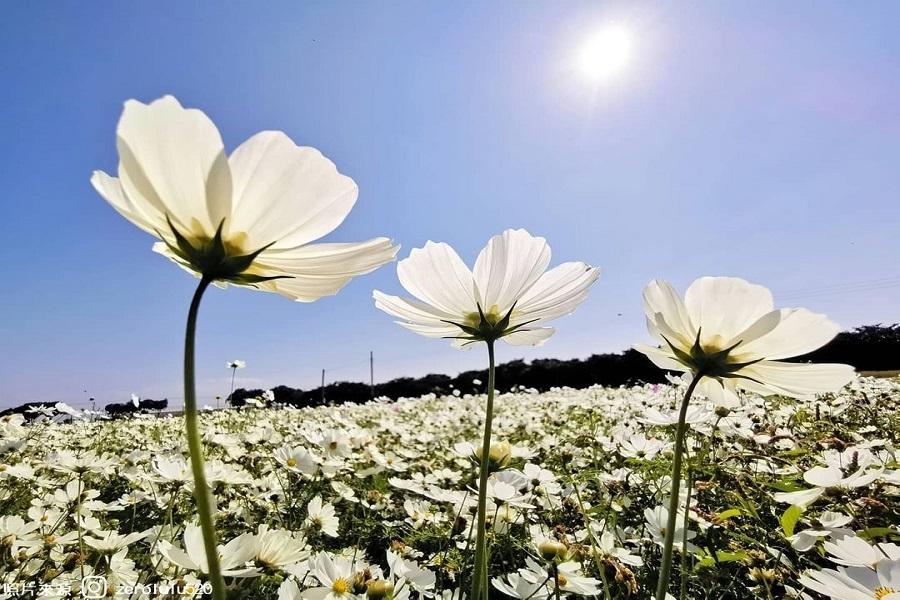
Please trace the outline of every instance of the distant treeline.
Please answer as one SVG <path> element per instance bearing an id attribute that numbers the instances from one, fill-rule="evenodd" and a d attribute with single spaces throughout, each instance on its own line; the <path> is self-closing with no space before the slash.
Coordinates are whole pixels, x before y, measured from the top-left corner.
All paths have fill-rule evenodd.
<path id="1" fill-rule="evenodd" d="M 104 410 L 108 415 L 115 417 L 128 415 L 136 413 L 160 411 L 165 410 L 168 406 L 168 400 L 140 399 L 137 406 L 131 401 L 120 403 L 112 403 L 105 405 Z M 34 418 L 41 414 L 41 408 L 50 411 L 55 409 L 57 403 L 53 402 L 29 402 L 13 408 L 6 409 L 0 412 L 0 416 L 12 414 L 21 414 L 30 418 Z"/>
<path id="2" fill-rule="evenodd" d="M 631 349 L 620 353 L 596 354 L 584 359 L 559 360 L 555 359 L 537 359 L 530 362 L 515 360 L 497 366 L 497 389 L 506 391 L 516 386 L 544 391 L 554 387 L 584 388 L 596 384 L 611 386 L 665 382 L 665 372 L 656 367 L 641 353 Z M 465 371 L 457 375 L 429 374 L 418 378 L 404 377 L 377 384 L 371 389 L 368 384 L 357 382 L 336 382 L 321 388 L 304 390 L 281 385 L 272 389 L 276 402 L 296 406 L 313 406 L 325 403 L 364 402 L 373 397 L 417 397 L 428 393 L 449 394 L 456 390 L 467 393 L 483 391 L 487 380 L 487 370 Z M 829 344 L 810 354 L 792 359 L 796 362 L 838 362 L 852 365 L 859 371 L 879 371 L 900 370 L 900 324 L 885 326 L 881 324 L 861 327 L 839 334 Z M 231 406 L 243 406 L 245 399 L 262 396 L 263 389 L 238 389 L 227 399 Z"/>
<path id="3" fill-rule="evenodd" d="M 527 363 L 522 360 L 511 361 L 497 366 L 497 388 L 503 392 L 515 387 L 532 388 L 542 391 L 555 387 L 585 388 L 595 384 L 610 386 L 665 382 L 665 372 L 657 368 L 642 354 L 633 349 L 618 353 L 596 354 L 584 359 L 559 360 L 555 359 L 537 359 Z M 827 345 L 812 353 L 791 360 L 798 362 L 835 362 L 853 365 L 859 371 L 887 371 L 900 370 L 900 324 L 886 325 L 862 326 L 839 334 Z M 375 385 L 373 391 L 367 383 L 353 382 L 335 382 L 324 387 L 324 403 L 365 402 L 373 396 L 391 398 L 416 397 L 431 393 L 440 394 L 483 392 L 487 379 L 487 370 L 465 371 L 455 376 L 431 374 L 419 378 L 403 377 Z M 315 406 L 323 403 L 323 388 L 307 390 L 279 386 L 272 389 L 277 403 L 299 406 Z M 110 416 L 122 416 L 138 412 L 164 410 L 167 406 L 167 400 L 142 399 L 137 407 L 130 401 L 107 404 L 104 409 Z M 238 389 L 227 399 L 230 406 L 244 406 L 246 398 L 262 397 L 263 389 Z M 16 413 L 35 416 L 29 409 L 54 407 L 55 402 L 30 402 L 17 407 L 0 411 L 0 416 Z"/>

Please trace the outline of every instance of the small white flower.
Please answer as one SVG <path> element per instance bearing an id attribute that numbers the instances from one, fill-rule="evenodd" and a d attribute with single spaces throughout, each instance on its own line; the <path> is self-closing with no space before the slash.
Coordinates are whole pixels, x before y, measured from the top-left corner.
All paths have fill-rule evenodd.
<path id="1" fill-rule="evenodd" d="M 579 262 L 569 262 L 547 271 L 552 253 L 545 239 L 533 236 L 523 229 L 510 229 L 492 238 L 479 255 L 472 272 L 448 244 L 428 241 L 422 249 L 414 249 L 409 256 L 398 264 L 397 271 L 401 284 L 416 300 L 388 295 L 376 290 L 373 295 L 378 308 L 399 319 L 398 324 L 425 337 L 455 338 L 454 346 L 461 347 L 472 341 L 501 339 L 512 345 L 537 346 L 547 340 L 556 330 L 541 325 L 572 312 L 587 296 L 587 289 L 599 278 L 600 270 Z"/>
<path id="2" fill-rule="evenodd" d="M 325 535 L 332 537 L 338 537 L 339 520 L 336 516 L 334 506 L 328 503 L 323 503 L 321 496 L 317 495 L 308 503 L 307 510 L 307 516 L 305 522 L 308 527 L 319 530 Z"/>

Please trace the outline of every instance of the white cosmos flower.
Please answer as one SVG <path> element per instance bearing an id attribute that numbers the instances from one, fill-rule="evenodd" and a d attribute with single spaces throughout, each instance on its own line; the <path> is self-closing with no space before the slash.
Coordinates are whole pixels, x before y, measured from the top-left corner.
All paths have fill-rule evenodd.
<path id="1" fill-rule="evenodd" d="M 310 588 L 304 592 L 303 597 L 309 600 L 347 600 L 355 596 L 353 586 L 355 571 L 353 563 L 348 559 L 341 557 L 334 558 L 323 552 L 309 559 L 309 572 L 320 583 L 320 587 Z"/>
<path id="2" fill-rule="evenodd" d="M 436 577 L 434 573 L 421 567 L 413 561 L 407 560 L 391 550 L 387 550 L 386 553 L 388 565 L 392 576 L 405 579 L 417 592 L 424 594 L 428 594 L 433 589 L 436 582 Z"/>
<path id="3" fill-rule="evenodd" d="M 358 188 L 352 179 L 339 173 L 333 163 L 312 147 L 299 147 L 283 132 L 265 131 L 254 135 L 227 157 L 219 130 L 201 110 L 183 108 L 175 98 L 168 95 L 147 105 L 134 100 L 127 101 L 117 127 L 118 179 L 96 170 L 91 180 L 94 187 L 122 216 L 160 240 L 153 248 L 192 273 L 214 280 L 275 292 L 298 301 L 308 302 L 336 293 L 354 276 L 367 273 L 392 260 L 399 248 L 383 237 L 360 243 L 309 244 L 334 230 L 345 218 L 357 200 Z"/>
<path id="4" fill-rule="evenodd" d="M 866 567 L 875 568 L 882 560 L 900 560 L 900 547 L 892 543 L 880 543 L 873 546 L 863 539 L 855 535 L 846 535 L 824 543 L 824 548 L 828 554 L 828 558 L 833 562 L 843 566 Z"/>
<path id="5" fill-rule="evenodd" d="M 208 564 L 201 530 L 197 525 L 187 524 L 183 535 L 184 549 L 179 548 L 164 540 L 159 542 L 158 549 L 163 556 L 172 563 L 182 568 L 203 573 L 208 573 Z M 254 558 L 257 547 L 255 535 L 245 533 L 235 538 L 223 546 L 218 546 L 218 553 L 221 565 L 222 574 L 227 577 L 252 577 L 258 574 L 258 569 L 245 567 L 246 563 Z"/>
<path id="6" fill-rule="evenodd" d="M 644 514 L 648 533 L 650 534 L 652 541 L 661 546 L 663 545 L 666 535 L 666 528 L 669 512 L 665 506 L 658 506 L 658 507 L 645 509 Z M 679 550 L 681 549 L 682 541 L 685 537 L 684 520 L 682 511 L 678 511 L 675 527 L 674 538 L 674 547 Z M 690 540 L 696 537 L 697 533 L 688 529 L 686 533 L 686 539 Z M 687 550 L 691 552 L 697 548 L 688 541 Z"/>
<path id="7" fill-rule="evenodd" d="M 275 459 L 285 468 L 290 471 L 307 475 L 314 475 L 318 470 L 320 461 L 316 456 L 306 449 L 301 447 L 293 448 L 289 446 L 285 446 L 275 451 Z"/>
<path id="8" fill-rule="evenodd" d="M 540 345 L 556 331 L 541 325 L 572 312 L 587 296 L 587 289 L 599 278 L 600 270 L 580 262 L 567 262 L 547 271 L 551 256 L 550 248 L 544 238 L 533 236 L 523 229 L 506 231 L 492 238 L 478 256 L 473 273 L 452 248 L 444 243 L 427 242 L 423 248 L 412 250 L 410 256 L 399 263 L 397 270 L 401 285 L 417 299 L 405 299 L 375 291 L 373 295 L 378 308 L 399 319 L 398 324 L 426 337 L 456 338 L 454 345 L 462 346 L 468 341 L 500 338 L 512 345 Z"/>
<path id="9" fill-rule="evenodd" d="M 106 554 L 114 554 L 127 547 L 134 542 L 141 540 L 149 536 L 151 532 L 150 530 L 139 532 L 133 532 L 127 535 L 123 535 L 116 531 L 103 531 L 93 532 L 96 537 L 86 536 L 83 539 L 84 543 L 96 549 L 100 552 Z"/>
<path id="10" fill-rule="evenodd" d="M 833 600 L 900 600 L 900 559 L 881 561 L 875 569 L 860 567 L 840 567 L 836 569 L 825 569 L 818 571 L 808 571 L 800 576 L 799 580 L 802 585 Z"/>
<path id="11" fill-rule="evenodd" d="M 661 342 L 659 347 L 640 345 L 634 346 L 661 368 L 705 375 L 697 390 L 719 404 L 730 406 L 737 404 L 736 388 L 764 395 L 778 394 L 791 397 L 809 397 L 821 393 L 837 391 L 855 378 L 852 366 L 840 364 L 809 364 L 784 362 L 780 359 L 804 355 L 826 344 L 840 331 L 839 326 L 822 315 L 800 308 L 775 309 L 770 290 L 738 278 L 722 277 L 703 277 L 692 283 L 682 300 L 670 284 L 660 280 L 653 281 L 644 289 L 644 304 L 649 332 Z"/>
<path id="12" fill-rule="evenodd" d="M 827 467 L 817 466 L 806 470 L 803 477 L 806 482 L 814 486 L 813 488 L 788 492 L 778 492 L 773 495 L 776 502 L 787 503 L 805 508 L 816 501 L 829 489 L 852 489 L 866 487 L 879 478 L 881 472 L 861 468 L 846 476 L 841 468 L 831 466 Z"/>
<path id="13" fill-rule="evenodd" d="M 307 526 L 320 530 L 324 535 L 331 537 L 338 537 L 339 520 L 336 516 L 334 507 L 329 503 L 323 503 L 321 496 L 317 495 L 307 504 L 307 509 L 308 513 L 305 522 Z"/>
<path id="14" fill-rule="evenodd" d="M 539 581 L 532 581 L 518 573 L 511 573 L 506 576 L 506 581 L 500 577 L 496 577 L 492 579 L 493 586 L 500 591 L 508 596 L 522 600 L 543 600 L 549 597 L 552 591 L 548 585 L 546 577 Z"/>
<path id="15" fill-rule="evenodd" d="M 234 360 L 226 363 L 227 368 L 234 369 L 241 369 L 246 367 L 246 362 L 242 360 Z"/>
<path id="16" fill-rule="evenodd" d="M 304 561 L 309 557 L 309 553 L 305 538 L 301 534 L 281 529 L 271 529 L 266 525 L 260 525 L 255 536 L 255 560 L 260 563 L 272 568 L 281 568 Z"/>

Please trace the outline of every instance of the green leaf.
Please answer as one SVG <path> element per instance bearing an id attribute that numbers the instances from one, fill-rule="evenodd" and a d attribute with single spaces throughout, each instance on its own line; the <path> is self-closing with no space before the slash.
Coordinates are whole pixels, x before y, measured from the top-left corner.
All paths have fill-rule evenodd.
<path id="1" fill-rule="evenodd" d="M 803 512 L 803 510 L 800 506 L 792 505 L 783 514 L 780 519 L 781 526 L 786 538 L 793 535 L 795 527 Z"/>
<path id="2" fill-rule="evenodd" d="M 796 482 L 788 479 L 782 479 L 777 481 L 769 483 L 769 486 L 779 491 L 786 492 L 790 492 L 799 491 L 805 489 Z"/>
<path id="3" fill-rule="evenodd" d="M 746 552 L 742 551 L 732 552 L 721 551 L 717 551 L 716 556 L 719 563 L 744 561 L 750 557 Z"/>
<path id="4" fill-rule="evenodd" d="M 732 508 L 721 512 L 716 515 L 717 519 L 721 521 L 724 521 L 731 518 L 742 515 L 743 511 L 739 508 Z"/>

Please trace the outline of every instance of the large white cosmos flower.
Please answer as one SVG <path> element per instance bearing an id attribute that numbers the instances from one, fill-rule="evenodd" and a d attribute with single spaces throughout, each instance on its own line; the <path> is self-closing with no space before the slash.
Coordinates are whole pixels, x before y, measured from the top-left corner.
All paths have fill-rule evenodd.
<path id="1" fill-rule="evenodd" d="M 804 586 L 833 600 L 900 600 L 900 559 L 882 561 L 874 568 L 840 566 L 835 569 L 824 569 L 817 571 L 808 571 L 800 576 L 799 580 Z"/>
<path id="2" fill-rule="evenodd" d="M 336 293 L 354 276 L 367 273 L 392 260 L 399 248 L 383 237 L 360 243 L 309 244 L 338 227 L 354 205 L 359 191 L 353 180 L 339 173 L 333 163 L 314 148 L 298 146 L 283 132 L 264 131 L 254 135 L 227 156 L 218 129 L 201 110 L 183 108 L 174 97 L 166 96 L 146 105 L 133 99 L 127 102 L 117 127 L 118 179 L 96 170 L 91 181 L 96 190 L 123 216 L 143 230 L 161 240 L 152 248 L 193 273 L 214 280 L 275 292 L 298 301 L 309 302 Z"/>
<path id="3" fill-rule="evenodd" d="M 512 345 L 540 345 L 556 331 L 542 324 L 570 313 L 587 297 L 587 289 L 599 278 L 600 270 L 580 262 L 567 262 L 547 271 L 552 252 L 545 239 L 521 229 L 506 231 L 492 238 L 478 256 L 473 272 L 463 262 L 453 248 L 444 243 L 427 242 L 423 248 L 412 250 L 410 256 L 399 263 L 397 269 L 400 282 L 416 299 L 405 299 L 375 291 L 373 295 L 378 308 L 399 319 L 397 323 L 423 336 L 455 338 L 454 345 L 461 346 L 471 341 L 502 339 Z"/>
<path id="4" fill-rule="evenodd" d="M 743 279 L 726 277 L 704 277 L 693 282 L 682 299 L 668 282 L 654 279 L 644 290 L 644 304 L 649 332 L 661 342 L 659 347 L 644 345 L 634 346 L 661 368 L 704 375 L 697 389 L 718 403 L 729 405 L 736 403 L 736 388 L 764 395 L 778 394 L 793 397 L 808 397 L 820 393 L 837 391 L 855 377 L 853 367 L 841 364 L 812 364 L 784 362 L 780 359 L 803 355 L 819 348 L 831 340 L 841 329 L 825 316 L 800 308 L 775 309 L 771 293 L 765 287 L 749 283 Z"/>

